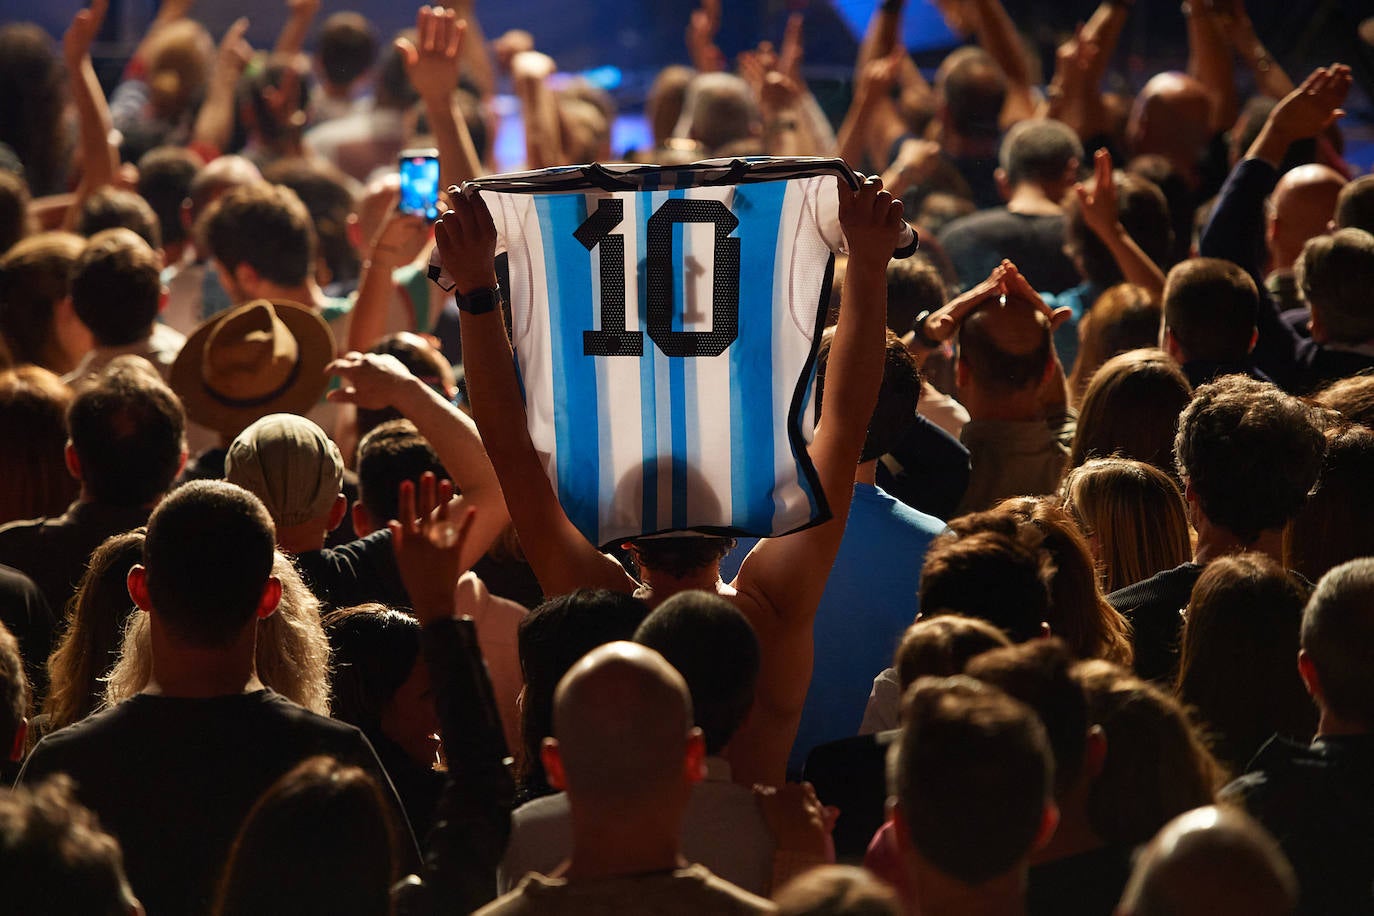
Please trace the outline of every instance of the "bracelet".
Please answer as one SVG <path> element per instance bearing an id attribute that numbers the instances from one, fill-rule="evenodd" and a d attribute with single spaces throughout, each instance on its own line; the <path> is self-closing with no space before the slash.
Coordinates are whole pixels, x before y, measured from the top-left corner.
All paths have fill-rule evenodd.
<path id="1" fill-rule="evenodd" d="M 925 330 L 926 320 L 934 313 L 930 308 L 920 312 L 913 320 L 911 330 L 916 341 L 928 349 L 937 349 L 941 347 L 943 342 L 930 337 Z"/>
<path id="2" fill-rule="evenodd" d="M 799 125 L 797 118 L 779 118 L 771 121 L 767 124 L 766 128 L 768 132 L 794 131 L 798 129 Z"/>

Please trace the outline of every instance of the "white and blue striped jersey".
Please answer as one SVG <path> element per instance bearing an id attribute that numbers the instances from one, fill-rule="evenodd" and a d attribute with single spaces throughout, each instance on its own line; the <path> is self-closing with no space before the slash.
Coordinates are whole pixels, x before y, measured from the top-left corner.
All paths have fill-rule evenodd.
<path id="1" fill-rule="evenodd" d="M 815 359 L 836 251 L 843 251 L 835 181 L 856 182 L 852 173 L 839 159 L 758 159 L 710 161 L 682 167 L 600 165 L 556 168 L 476 180 L 498 230 L 498 250 L 508 255 L 511 336 L 526 404 L 530 436 L 569 519 L 593 544 L 610 545 L 638 536 L 691 529 L 719 534 L 778 535 L 826 520 L 830 514 L 806 449 L 813 436 Z M 435 258 L 430 274 L 449 287 Z"/>

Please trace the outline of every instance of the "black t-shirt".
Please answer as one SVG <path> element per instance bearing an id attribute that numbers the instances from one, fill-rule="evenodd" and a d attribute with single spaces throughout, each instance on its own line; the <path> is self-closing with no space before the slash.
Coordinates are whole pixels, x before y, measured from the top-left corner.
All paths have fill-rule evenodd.
<path id="1" fill-rule="evenodd" d="M 1030 869 L 1027 890 L 1027 913 L 1031 916 L 1060 916 L 1071 913 L 1080 916 L 1110 916 L 1115 910 L 1131 872 L 1131 849 L 1108 845 L 1097 849 L 1034 866 Z"/>
<path id="2" fill-rule="evenodd" d="M 1193 587 L 1204 568 L 1199 564 L 1188 562 L 1116 591 L 1107 596 L 1109 603 L 1127 618 L 1133 627 L 1134 665 L 1136 674 L 1143 679 L 1171 682 L 1177 670 L 1180 638 L 1183 620 L 1180 611 L 1187 606 Z"/>
<path id="3" fill-rule="evenodd" d="M 1010 212 L 1006 207 L 998 207 L 956 219 L 943 227 L 938 236 L 964 288 L 969 288 L 983 281 L 1003 259 L 1011 259 L 1036 289 L 1058 293 L 1080 284 L 1081 278 L 1073 263 L 1064 252 L 1064 216 L 1060 214 L 1026 214 Z"/>
<path id="4" fill-rule="evenodd" d="M 322 753 L 365 769 L 377 777 L 410 845 L 407 855 L 416 855 L 399 801 L 370 744 L 355 727 L 313 714 L 267 689 L 255 692 L 203 699 L 177 698 L 143 694 L 45 737 L 32 752 L 18 781 L 32 784 L 55 772 L 66 772 L 76 782 L 78 799 L 97 814 L 103 827 L 121 841 L 129 882 L 150 916 L 197 916 L 209 910 L 220 873 L 241 823 L 259 796 L 292 767 L 310 757 Z M 283 850 L 286 855 L 302 854 L 302 850 Z"/>
<path id="5" fill-rule="evenodd" d="M 371 602 L 379 602 L 396 609 L 407 609 L 411 606 L 396 564 L 389 530 L 383 529 L 342 546 L 297 554 L 294 560 L 307 585 L 327 609 L 350 607 Z"/>
<path id="6" fill-rule="evenodd" d="M 35 691 L 41 693 L 40 686 L 46 683 L 46 660 L 52 645 L 55 622 L 48 604 L 34 582 L 19 571 L 7 566 L 0 566 L 0 620 L 17 640 L 28 678 Z"/>

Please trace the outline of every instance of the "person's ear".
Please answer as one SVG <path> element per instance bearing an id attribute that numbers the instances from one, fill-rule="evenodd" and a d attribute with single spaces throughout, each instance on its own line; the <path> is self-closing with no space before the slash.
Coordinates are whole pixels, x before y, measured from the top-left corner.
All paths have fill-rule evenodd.
<path id="1" fill-rule="evenodd" d="M 357 213 L 349 213 L 346 219 L 345 228 L 346 238 L 349 244 L 355 251 L 365 255 L 367 251 L 367 241 L 363 237 L 360 221 Z"/>
<path id="2" fill-rule="evenodd" d="M 179 456 L 177 470 L 175 479 L 180 477 L 189 459 L 189 451 L 184 448 L 181 451 Z"/>
<path id="3" fill-rule="evenodd" d="M 1052 799 L 1046 798 L 1042 818 L 1036 837 L 1030 850 L 1035 851 L 1045 848 L 1054 836 L 1060 821 L 1060 813 L 1057 805 Z"/>
<path id="4" fill-rule="evenodd" d="M 1082 778 L 1088 782 L 1093 782 L 1100 776 L 1105 765 L 1109 748 L 1107 736 L 1104 729 L 1100 725 L 1094 724 L 1088 729 L 1085 746 L 1082 770 Z"/>
<path id="5" fill-rule="evenodd" d="M 543 742 L 540 749 L 540 756 L 549 786 L 561 791 L 567 791 L 567 784 L 566 777 L 557 740 L 551 737 L 546 737 Z"/>
<path id="6" fill-rule="evenodd" d="M 256 613 L 257 619 L 265 619 L 271 616 L 278 608 L 281 601 L 283 589 L 280 579 L 271 575 L 267 580 L 260 598 Z"/>
<path id="7" fill-rule="evenodd" d="M 351 509 L 354 532 L 360 538 L 365 537 L 378 529 L 370 513 L 363 504 L 361 500 L 356 500 Z"/>
<path id="8" fill-rule="evenodd" d="M 194 218 L 193 203 L 190 197 L 183 199 L 180 205 L 178 215 L 180 223 L 186 235 L 189 242 L 194 242 Z"/>
<path id="9" fill-rule="evenodd" d="M 1324 322 L 1318 309 L 1312 308 L 1309 302 L 1309 316 L 1308 326 L 1310 330 L 1312 339 L 1318 343 L 1323 343 L 1327 342 L 1328 338 Z"/>
<path id="10" fill-rule="evenodd" d="M 9 760 L 12 762 L 18 762 L 23 759 L 28 732 L 28 721 L 27 717 L 21 717 L 17 725 L 10 753 Z"/>
<path id="11" fill-rule="evenodd" d="M 685 776 L 689 785 L 693 785 L 705 779 L 706 772 L 705 759 L 706 754 L 703 734 L 701 728 L 693 728 L 688 734 L 685 757 Z"/>
<path id="12" fill-rule="evenodd" d="M 892 826 L 895 841 L 899 851 L 904 851 L 912 848 L 908 826 L 903 815 L 900 801 L 895 798 L 889 798 L 887 805 L 887 820 Z"/>
<path id="13" fill-rule="evenodd" d="M 232 276 L 235 287 L 243 293 L 245 301 L 258 298 L 258 290 L 260 286 L 261 278 L 253 267 L 246 262 L 241 262 L 232 269 Z"/>
<path id="14" fill-rule="evenodd" d="M 330 511 L 327 522 L 327 530 L 332 532 L 339 527 L 342 523 L 346 514 L 348 513 L 349 505 L 347 498 L 343 493 L 339 493 L 336 498 L 335 502 Z"/>
<path id="15" fill-rule="evenodd" d="M 147 612 L 151 610 L 152 606 L 147 587 L 147 568 L 140 564 L 135 564 L 129 571 L 126 577 L 126 586 L 131 599 L 140 610 Z"/>
<path id="16" fill-rule="evenodd" d="M 1002 200 L 1007 201 L 1011 199 L 1013 189 L 1007 173 L 1003 168 L 999 167 L 994 170 L 994 177 L 997 189 Z"/>
<path id="17" fill-rule="evenodd" d="M 78 481 L 82 481 L 81 465 L 79 456 L 72 442 L 68 440 L 65 445 L 64 452 L 64 460 L 66 468 L 71 477 Z"/>
<path id="18" fill-rule="evenodd" d="M 1257 343 L 1259 334 L 1257 327 L 1252 330 L 1251 337 L 1247 347 L 1247 353 L 1252 352 Z"/>
<path id="19" fill-rule="evenodd" d="M 1308 693 L 1316 702 L 1321 703 L 1324 694 L 1321 687 L 1319 675 L 1310 656 L 1306 651 L 1300 649 L 1297 659 L 1298 672 Z"/>

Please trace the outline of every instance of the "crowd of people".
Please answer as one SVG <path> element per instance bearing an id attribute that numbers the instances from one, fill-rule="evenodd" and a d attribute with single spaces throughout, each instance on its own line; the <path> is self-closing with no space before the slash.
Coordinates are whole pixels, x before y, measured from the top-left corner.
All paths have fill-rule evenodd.
<path id="1" fill-rule="evenodd" d="M 602 89 L 564 74 L 524 30 L 488 39 L 473 0 L 419 9 L 414 28 L 385 41 L 365 16 L 292 0 L 271 52 L 250 48 L 244 19 L 212 37 L 186 0 L 165 0 L 108 96 L 90 58 L 109 0 L 92 0 L 58 41 L 30 23 L 0 24 L 0 738 L 0 875 L 7 913 L 174 916 L 593 913 L 980 914 L 1365 914 L 1374 912 L 1374 247 L 1374 182 L 1344 160 L 1340 121 L 1353 74 L 1336 62 L 1295 81 L 1267 51 L 1239 0 L 1186 3 L 1188 66 L 1130 87 L 1111 70 L 1132 2 L 1106 0 L 1053 51 L 1051 78 L 999 0 L 938 0 L 951 28 L 967 38 L 928 79 L 901 44 L 903 0 L 880 0 L 859 45 L 848 111 L 826 113 L 806 82 L 804 14 L 732 62 L 717 46 L 722 0 L 703 0 L 685 24 L 687 65 L 664 67 L 644 106 L 651 146 L 612 149 L 616 102 Z M 858 181 L 834 183 L 844 243 L 815 341 L 814 437 L 803 443 L 828 518 L 792 533 L 752 539 L 681 530 L 599 546 L 572 522 L 532 437 L 502 297 L 510 283 L 487 202 L 463 183 L 492 173 L 497 90 L 518 97 L 527 169 L 621 160 L 666 166 L 764 156 L 841 159 Z M 435 147 L 445 199 L 434 223 L 398 210 L 400 151 Z M 893 260 L 908 223 L 921 238 L 915 256 Z"/>

